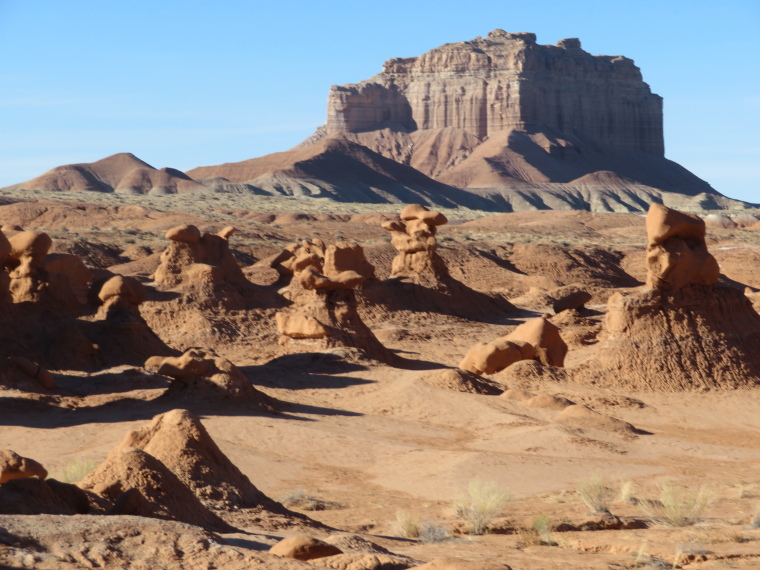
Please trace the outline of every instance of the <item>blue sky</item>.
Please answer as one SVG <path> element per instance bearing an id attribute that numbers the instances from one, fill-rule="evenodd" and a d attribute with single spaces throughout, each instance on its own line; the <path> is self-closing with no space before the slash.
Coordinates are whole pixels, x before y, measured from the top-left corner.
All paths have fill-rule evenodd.
<path id="1" fill-rule="evenodd" d="M 666 154 L 731 197 L 760 203 L 760 0 L 557 1 L 342 1 L 155 1 L 109 2 L 104 0 L 52 1 L 0 0 L 0 187 L 28 179 L 60 164 L 93 161 L 117 152 L 131 152 L 156 167 L 169 166 L 185 170 L 198 166 L 237 161 L 287 149 L 309 136 L 324 120 L 329 85 L 361 81 L 379 72 L 386 58 L 418 55 L 443 43 L 468 40 L 497 28 L 537 33 L 539 43 L 552 44 L 565 37 L 580 37 L 584 48 L 593 54 L 624 55 L 635 60 L 653 91 L 664 97 Z"/>

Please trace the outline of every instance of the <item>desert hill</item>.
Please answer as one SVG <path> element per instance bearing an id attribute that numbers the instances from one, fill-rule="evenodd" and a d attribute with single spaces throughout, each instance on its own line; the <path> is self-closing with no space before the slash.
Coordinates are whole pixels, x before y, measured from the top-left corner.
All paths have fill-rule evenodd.
<path id="1" fill-rule="evenodd" d="M 170 168 L 157 169 L 130 153 L 119 153 L 95 162 L 59 166 L 33 179 L 14 186 L 16 188 L 30 190 L 40 190 L 50 192 L 70 191 L 79 192 L 93 191 L 98 192 L 114 192 L 128 194 L 144 194 L 159 195 L 190 192 L 205 188 L 180 171 Z"/>
<path id="2" fill-rule="evenodd" d="M 226 180 L 236 185 L 243 184 L 252 188 L 254 192 L 272 195 L 325 196 L 341 202 L 385 203 L 407 203 L 420 202 L 441 204 L 449 207 L 459 205 L 475 208 L 488 207 L 488 201 L 430 178 L 414 168 L 397 162 L 354 142 L 336 138 L 325 138 L 313 144 L 292 151 L 277 153 L 236 163 L 198 168 L 188 171 L 188 175 L 203 182 L 207 179 L 218 189 L 225 190 Z"/>
<path id="3" fill-rule="evenodd" d="M 440 208 L 458 206 L 489 211 L 582 210 L 609 212 L 644 212 L 652 202 L 688 211 L 746 208 L 748 204 L 723 196 L 702 179 L 665 157 L 662 97 L 653 93 L 632 60 L 622 56 L 593 55 L 583 50 L 577 37 L 561 40 L 555 45 L 539 45 L 533 33 L 510 33 L 496 29 L 486 37 L 443 45 L 417 57 L 389 59 L 379 74 L 355 84 L 330 87 L 326 123 L 293 149 L 239 162 L 194 168 L 185 174 L 172 169 L 157 170 L 130 154 L 118 154 L 94 163 L 61 166 L 12 189 L 93 191 L 162 195 L 199 190 L 236 195 L 321 197 L 340 202 L 375 203 L 418 203 Z"/>
<path id="4" fill-rule="evenodd" d="M 428 205 L 448 206 L 450 199 L 461 205 L 499 211 L 542 209 L 577 209 L 625 212 L 645 211 L 653 201 L 684 209 L 739 208 L 743 203 L 723 197 L 706 182 L 664 156 L 662 98 L 652 92 L 632 60 L 621 56 L 594 56 L 583 50 L 578 38 L 563 39 L 554 46 L 537 44 L 535 34 L 493 31 L 485 38 L 447 44 L 417 57 L 389 59 L 382 72 L 360 83 L 332 87 L 328 97 L 327 122 L 310 137 L 292 150 L 238 163 L 192 169 L 188 174 L 218 188 L 241 189 L 218 178 L 272 192 L 295 195 L 329 195 L 344 202 L 409 201 L 411 195 Z M 366 149 L 403 165 L 387 179 L 389 167 Z M 435 186 L 430 178 L 447 186 Z"/>

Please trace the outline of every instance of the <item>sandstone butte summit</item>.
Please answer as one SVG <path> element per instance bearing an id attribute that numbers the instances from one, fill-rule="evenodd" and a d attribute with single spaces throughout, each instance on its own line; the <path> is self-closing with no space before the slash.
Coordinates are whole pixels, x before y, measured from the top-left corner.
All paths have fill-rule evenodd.
<path id="1" fill-rule="evenodd" d="M 446 44 L 417 57 L 389 59 L 379 74 L 360 83 L 331 87 L 328 98 L 327 121 L 312 136 L 292 149 L 241 162 L 195 168 L 184 174 L 173 169 L 157 170 L 131 155 L 121 154 L 93 163 L 58 167 L 15 188 L 47 190 L 90 190 L 132 193 L 171 194 L 204 189 L 272 195 L 321 196 L 344 202 L 386 203 L 411 202 L 450 207 L 459 205 L 489 210 L 576 209 L 599 211 L 645 211 L 653 201 L 684 209 L 718 209 L 745 206 L 742 202 L 726 198 L 688 170 L 665 158 L 662 97 L 652 93 L 634 62 L 623 56 L 590 55 L 576 38 L 564 39 L 553 45 L 539 45 L 533 33 L 510 33 L 496 29 L 483 38 Z"/>

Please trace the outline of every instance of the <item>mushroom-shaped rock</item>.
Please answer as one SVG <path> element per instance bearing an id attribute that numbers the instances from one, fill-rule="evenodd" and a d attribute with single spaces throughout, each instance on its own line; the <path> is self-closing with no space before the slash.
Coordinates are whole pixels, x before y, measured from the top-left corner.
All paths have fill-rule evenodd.
<path id="1" fill-rule="evenodd" d="M 431 211 L 427 208 L 418 204 L 411 204 L 402 209 L 400 213 L 400 218 L 404 221 L 419 220 L 430 226 L 437 226 L 446 224 L 448 221 L 446 217 L 442 213 Z"/>
<path id="2" fill-rule="evenodd" d="M 10 450 L 0 450 L 0 485 L 10 480 L 34 477 L 45 479 L 47 476 L 47 470 L 39 463 L 35 460 L 19 456 L 18 454 Z"/>
<path id="3" fill-rule="evenodd" d="M 205 348 L 190 348 L 180 356 L 163 358 L 151 357 L 146 360 L 145 367 L 160 374 L 174 379 L 167 392 L 167 397 L 173 395 L 204 398 L 214 397 L 241 403 L 252 403 L 267 409 L 271 409 L 271 400 L 253 387 L 241 370 L 230 361 L 219 356 L 215 351 Z"/>
<path id="4" fill-rule="evenodd" d="M 173 227 L 167 231 L 165 237 L 170 240 L 183 242 L 191 244 L 194 244 L 200 241 L 201 237 L 200 230 L 194 225 L 189 224 Z"/>
<path id="5" fill-rule="evenodd" d="M 459 368 L 479 374 L 492 374 L 500 371 L 517 361 L 535 358 L 535 349 L 531 344 L 521 341 L 511 341 L 504 338 L 500 338 L 488 343 L 479 343 L 472 347 L 460 363 Z"/>
<path id="6" fill-rule="evenodd" d="M 708 251 L 705 240 L 706 229 L 704 221 L 697 216 L 670 209 L 660 204 L 652 204 L 649 209 L 646 221 L 648 244 L 646 257 L 647 269 L 647 287 L 658 289 L 679 289 L 689 284 L 712 285 L 716 283 L 719 277 L 720 271 L 717 261 Z"/>
<path id="7" fill-rule="evenodd" d="M 403 208 L 400 216 L 402 221 L 383 222 L 382 227 L 391 233 L 391 244 L 400 253 L 393 259 L 391 277 L 399 277 L 406 278 L 416 281 L 437 281 L 448 276 L 448 272 L 443 261 L 436 252 L 437 244 L 435 237 L 437 226 L 447 223 L 446 217 L 437 212 L 433 212 L 421 205 L 413 204 Z"/>
<path id="8" fill-rule="evenodd" d="M 41 267 L 44 259 L 52 245 L 52 240 L 49 235 L 43 232 L 31 231 L 23 231 L 11 236 L 9 240 L 11 248 L 10 257 L 23 263 L 26 261 L 31 267 Z"/>
<path id="9" fill-rule="evenodd" d="M 270 548 L 269 553 L 282 557 L 289 558 L 305 561 L 336 555 L 343 553 L 340 549 L 330 544 L 315 538 L 304 535 L 294 535 L 285 538 Z"/>
<path id="10" fill-rule="evenodd" d="M 542 316 L 529 320 L 515 328 L 512 332 L 503 338 L 509 341 L 522 341 L 530 344 L 534 347 L 537 359 L 546 364 L 554 366 L 564 366 L 564 361 L 568 348 L 561 336 L 558 327 Z"/>
<path id="11" fill-rule="evenodd" d="M 122 304 L 126 306 L 137 306 L 143 303 L 147 298 L 147 294 L 143 285 L 136 278 L 120 275 L 115 275 L 106 281 L 101 288 L 98 294 L 99 299 L 104 303 L 112 304 L 115 303 Z"/>
<path id="12" fill-rule="evenodd" d="M 386 362 L 397 360 L 395 356 L 383 346 L 361 319 L 354 289 L 374 273 L 374 269 L 365 260 L 362 248 L 345 242 L 327 248 L 322 240 L 304 241 L 292 248 L 294 256 L 285 262 L 294 275 L 287 288 L 281 290 L 282 294 L 294 304 L 276 315 L 276 324 L 281 336 L 280 345 L 292 348 L 306 339 L 318 340 L 322 347 L 348 346 L 362 349 L 370 356 Z M 310 349 L 317 343 L 312 341 Z"/>

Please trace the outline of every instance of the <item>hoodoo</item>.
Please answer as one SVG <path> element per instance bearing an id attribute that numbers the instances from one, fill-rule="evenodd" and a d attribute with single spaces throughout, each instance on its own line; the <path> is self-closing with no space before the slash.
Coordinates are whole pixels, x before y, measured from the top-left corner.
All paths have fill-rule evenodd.
<path id="1" fill-rule="evenodd" d="M 604 327 L 608 337 L 595 358 L 581 366 L 574 377 L 606 385 L 613 385 L 640 390 L 691 391 L 754 386 L 760 379 L 760 317 L 742 290 L 718 284 L 719 270 L 716 260 L 707 250 L 705 239 L 705 222 L 698 217 L 653 204 L 647 216 L 647 287 L 642 291 L 626 296 L 616 292 L 609 298 Z"/>

